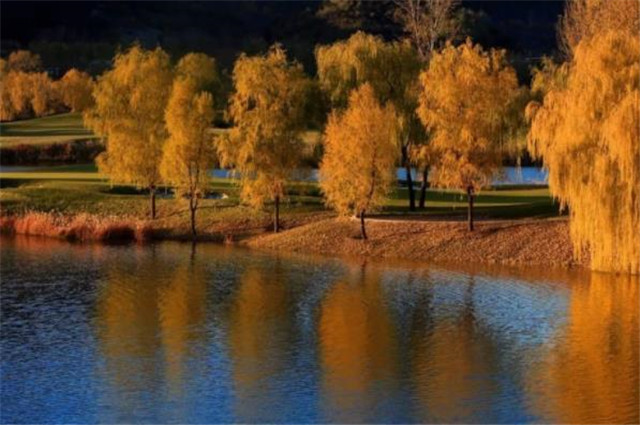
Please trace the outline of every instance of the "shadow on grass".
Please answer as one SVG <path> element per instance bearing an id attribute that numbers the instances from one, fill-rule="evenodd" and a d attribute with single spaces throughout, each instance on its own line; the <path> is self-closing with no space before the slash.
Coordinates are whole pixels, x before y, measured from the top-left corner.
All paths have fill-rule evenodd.
<path id="1" fill-rule="evenodd" d="M 532 202 L 508 205 L 488 206 L 476 205 L 474 209 L 474 216 L 476 220 L 491 219 L 545 218 L 556 217 L 560 216 L 559 205 L 545 197 L 543 202 L 534 203 Z M 387 217 L 392 218 L 421 219 L 435 219 L 442 220 L 455 219 L 466 220 L 467 214 L 467 210 L 466 206 L 446 207 L 434 207 L 427 204 L 427 208 L 411 211 L 405 206 L 400 207 L 396 206 L 385 207 L 377 217 L 382 218 Z"/>

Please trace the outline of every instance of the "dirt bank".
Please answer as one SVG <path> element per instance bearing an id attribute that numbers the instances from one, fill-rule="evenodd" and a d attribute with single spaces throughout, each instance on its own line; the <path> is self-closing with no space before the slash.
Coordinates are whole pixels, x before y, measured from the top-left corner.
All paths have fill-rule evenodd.
<path id="1" fill-rule="evenodd" d="M 565 219 L 542 220 L 486 221 L 477 223 L 476 231 L 468 233 L 465 222 L 427 221 L 391 221 L 381 220 L 368 223 L 368 241 L 359 239 L 359 230 L 357 222 L 347 219 L 327 219 L 298 227 L 279 234 L 264 234 L 241 242 L 252 248 L 305 253 L 316 253 L 343 256 L 363 256 L 375 258 L 392 258 L 421 261 L 477 263 L 517 265 L 574 267 L 584 265 L 573 258 L 568 223 Z"/>
<path id="2" fill-rule="evenodd" d="M 198 241 L 234 243 L 256 249 L 274 250 L 284 252 L 311 253 L 340 256 L 397 259 L 446 263 L 469 264 L 482 263 L 486 264 L 572 267 L 586 265 L 574 259 L 567 219 L 478 221 L 474 232 L 468 232 L 465 222 L 426 220 L 394 220 L 372 219 L 367 223 L 369 239 L 363 242 L 359 235 L 359 223 L 355 220 L 330 218 L 328 213 L 308 213 L 289 218 L 285 223 L 285 230 L 277 234 L 272 233 L 269 218 L 251 217 L 209 221 L 200 228 Z M 103 217 L 86 214 L 62 215 L 35 212 L 17 216 L 0 216 L 0 233 L 47 236 L 79 242 L 91 241 L 109 243 L 144 242 L 154 240 L 191 240 L 191 235 L 185 223 L 166 220 L 147 221 L 114 217 Z"/>

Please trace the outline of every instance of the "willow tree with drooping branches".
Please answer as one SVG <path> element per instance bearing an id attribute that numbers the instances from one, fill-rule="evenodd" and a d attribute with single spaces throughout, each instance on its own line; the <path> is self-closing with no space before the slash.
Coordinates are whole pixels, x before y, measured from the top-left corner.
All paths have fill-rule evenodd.
<path id="1" fill-rule="evenodd" d="M 640 21 L 638 9 L 638 2 L 634 0 L 571 0 L 566 2 L 565 11 L 560 20 L 558 36 L 561 49 L 570 60 L 581 40 L 601 35 L 607 30 L 622 29 L 638 32 Z"/>
<path id="2" fill-rule="evenodd" d="M 624 2 L 634 5 L 635 15 L 627 16 L 625 20 L 613 19 L 611 26 L 601 19 L 602 27 L 591 34 L 590 19 L 585 22 L 586 29 L 577 32 L 581 35 L 572 51 L 572 59 L 560 70 L 566 74 L 550 86 L 541 104 L 530 104 L 527 111 L 532 120 L 529 142 L 529 149 L 534 156 L 542 159 L 549 172 L 549 186 L 552 193 L 569 209 L 571 233 L 575 254 L 579 257 L 588 250 L 592 268 L 597 270 L 640 273 L 640 37 L 637 31 L 638 2 Z M 622 11 L 614 8 L 617 1 L 606 3 L 592 2 L 599 8 L 597 12 L 611 17 Z M 601 8 L 612 7 L 606 14 Z M 629 22 L 626 26 L 619 22 Z"/>
<path id="3" fill-rule="evenodd" d="M 473 204 L 476 193 L 488 185 L 501 168 L 503 155 L 509 138 L 507 112 L 517 92 L 518 87 L 515 72 L 505 59 L 505 50 L 484 51 L 481 46 L 472 44 L 468 39 L 465 44 L 455 47 L 450 44 L 431 58 L 429 68 L 421 74 L 420 79 L 422 85 L 418 115 L 427 129 L 431 132 L 430 149 L 435 158 L 429 178 L 432 184 L 439 187 L 460 189 L 466 192 L 468 201 L 468 226 L 470 231 L 474 229 L 473 216 Z"/>
<path id="4" fill-rule="evenodd" d="M 367 239 L 365 224 L 365 215 L 381 206 L 385 200 L 395 181 L 396 141 L 397 131 L 396 127 L 395 110 L 389 102 L 385 107 L 379 103 L 371 86 L 367 83 L 351 93 L 347 109 L 343 112 L 335 111 L 331 114 L 324 136 L 325 153 L 320 166 L 320 184 L 328 205 L 332 207 L 341 215 L 356 215 L 360 218 L 362 239 Z"/>
<path id="5" fill-rule="evenodd" d="M 418 80 L 421 64 L 418 54 L 409 42 L 385 42 L 382 38 L 361 32 L 357 32 L 348 39 L 329 45 L 316 47 L 316 56 L 320 86 L 327 94 L 334 108 L 342 109 L 346 107 L 351 91 L 366 83 L 370 85 L 378 101 L 383 104 L 391 101 L 397 113 L 398 147 L 401 164 L 405 169 L 409 196 L 409 208 L 415 210 L 415 198 L 411 168 L 411 154 L 413 147 L 423 143 L 426 138 L 422 127 L 415 113 L 417 105 Z"/>
<path id="6" fill-rule="evenodd" d="M 156 189 L 161 180 L 160 168 L 163 146 L 167 136 L 164 118 L 167 103 L 172 85 L 173 72 L 168 55 L 162 49 L 146 50 L 136 45 L 125 52 L 119 53 L 114 57 L 113 68 L 99 77 L 93 92 L 95 105 L 84 113 L 85 124 L 96 133 L 106 138 L 106 151 L 99 156 L 97 162 L 100 170 L 109 176 L 112 181 L 131 184 L 148 189 L 150 194 L 150 217 L 156 218 Z"/>
<path id="7" fill-rule="evenodd" d="M 310 82 L 299 63 L 287 60 L 286 52 L 278 45 L 274 45 L 266 55 L 254 56 L 241 55 L 234 64 L 233 77 L 234 91 L 230 99 L 229 114 L 233 124 L 229 137 L 219 139 L 218 151 L 222 164 L 231 168 L 240 176 L 241 198 L 253 207 L 262 207 L 268 200 L 274 203 L 274 231 L 278 233 L 280 226 L 280 203 L 286 193 L 286 183 L 300 172 L 304 147 L 302 136 L 307 124 L 307 99 L 310 88 Z"/>

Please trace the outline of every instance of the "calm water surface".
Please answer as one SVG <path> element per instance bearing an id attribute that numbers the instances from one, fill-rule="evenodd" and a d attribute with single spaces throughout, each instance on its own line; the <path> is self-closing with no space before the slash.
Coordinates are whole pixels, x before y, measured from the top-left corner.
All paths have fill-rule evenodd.
<path id="1" fill-rule="evenodd" d="M 450 422 L 459 423 L 568 422 L 629 423 L 638 421 L 638 316 L 638 278 L 566 272 L 530 271 L 524 274 L 501 270 L 467 272 L 402 264 L 380 264 L 260 254 L 236 248 L 185 245 L 168 243 L 143 247 L 82 246 L 34 238 L 1 239 L 1 366 L 0 411 L 2 423 L 283 422 Z"/>

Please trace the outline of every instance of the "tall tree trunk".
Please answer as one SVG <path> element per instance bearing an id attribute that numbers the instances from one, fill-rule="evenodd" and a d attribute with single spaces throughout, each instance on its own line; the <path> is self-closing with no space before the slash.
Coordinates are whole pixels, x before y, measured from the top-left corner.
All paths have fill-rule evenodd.
<path id="1" fill-rule="evenodd" d="M 415 211 L 415 194 L 413 190 L 413 182 L 411 172 L 411 165 L 409 161 L 408 154 L 408 147 L 403 145 L 402 150 L 402 161 L 405 168 L 406 176 L 406 180 L 409 197 L 409 207 L 411 211 Z"/>
<path id="2" fill-rule="evenodd" d="M 155 219 L 156 217 L 156 189 L 155 185 L 151 185 L 149 189 L 150 189 L 150 201 L 151 215 L 151 219 Z"/>
<path id="3" fill-rule="evenodd" d="M 280 197 L 276 195 L 275 199 L 274 218 L 274 233 L 278 233 L 280 229 L 279 220 L 279 215 Z"/>
<path id="4" fill-rule="evenodd" d="M 367 240 L 367 236 L 365 226 L 365 212 L 363 209 L 360 214 L 361 234 L 363 240 Z"/>
<path id="5" fill-rule="evenodd" d="M 429 170 L 428 166 L 425 166 L 422 173 L 422 179 L 420 193 L 419 207 L 420 209 L 424 209 L 426 204 L 426 196 L 428 185 L 428 172 Z"/>
<path id="6" fill-rule="evenodd" d="M 192 236 L 195 242 L 195 240 L 197 235 L 196 230 L 196 216 L 197 204 L 197 200 L 192 197 L 191 196 L 189 208 L 190 206 L 190 216 L 191 226 Z"/>
<path id="7" fill-rule="evenodd" d="M 468 207 L 468 227 L 469 231 L 473 231 L 474 229 L 474 223 L 473 218 L 474 210 L 473 212 L 474 204 L 474 193 L 472 185 L 467 187 Z"/>

